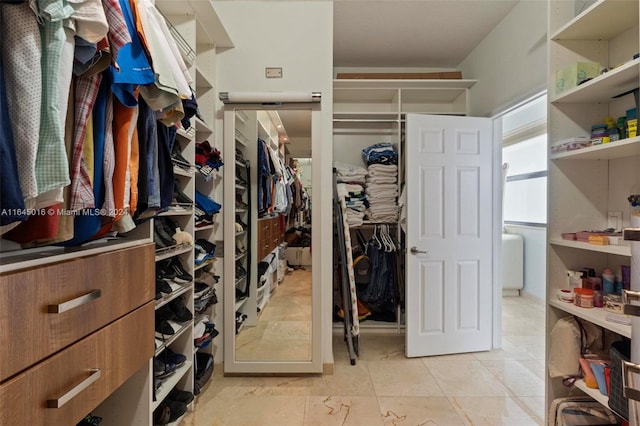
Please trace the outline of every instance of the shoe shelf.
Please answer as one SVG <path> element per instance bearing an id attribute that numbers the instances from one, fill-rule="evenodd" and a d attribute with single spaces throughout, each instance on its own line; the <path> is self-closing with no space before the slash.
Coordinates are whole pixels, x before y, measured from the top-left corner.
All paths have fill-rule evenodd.
<path id="1" fill-rule="evenodd" d="M 214 228 L 215 223 L 207 225 L 200 227 L 195 226 L 194 231 L 197 232 L 205 230 L 209 230 Z"/>
<path id="2" fill-rule="evenodd" d="M 248 297 L 243 297 L 239 299 L 236 299 L 235 306 L 236 311 L 243 307 L 246 302 L 248 301 Z"/>
<path id="3" fill-rule="evenodd" d="M 152 401 L 152 411 L 154 411 L 160 404 L 166 398 L 170 392 L 178 383 L 190 370 L 192 365 L 192 361 L 187 360 L 184 364 L 179 367 L 177 367 L 174 373 L 168 377 L 162 380 L 162 384 L 156 392 L 156 401 Z"/>
<path id="4" fill-rule="evenodd" d="M 213 134 L 213 130 L 209 126 L 209 125 L 202 120 L 197 117 L 194 117 L 196 133 L 196 142 L 202 142 L 206 140 Z"/>
<path id="5" fill-rule="evenodd" d="M 174 246 L 156 250 L 156 254 L 155 259 L 156 262 L 186 253 L 188 253 L 193 250 L 193 246 L 189 245 L 177 245 L 179 246 Z"/>
<path id="6" fill-rule="evenodd" d="M 246 147 L 249 145 L 249 141 L 245 135 L 240 131 L 237 128 L 235 131 L 235 139 L 236 143 L 240 144 L 241 146 Z"/>
<path id="7" fill-rule="evenodd" d="M 237 183 L 235 185 L 236 190 L 241 190 L 243 191 L 247 189 L 247 186 L 245 184 Z"/>
<path id="8" fill-rule="evenodd" d="M 241 237 L 245 235 L 246 235 L 247 231 L 246 230 L 242 230 L 244 231 L 236 232 L 235 237 L 236 235 L 236 239 L 237 237 Z"/>
<path id="9" fill-rule="evenodd" d="M 190 178 L 195 175 L 195 168 L 190 168 L 189 170 L 185 170 L 185 169 L 176 165 L 175 164 L 173 168 L 175 176 L 176 175 Z"/>
<path id="10" fill-rule="evenodd" d="M 168 294 L 166 294 L 160 299 L 156 300 L 155 307 L 156 310 L 161 307 L 178 297 L 186 293 L 191 289 L 193 285 L 193 280 L 191 283 L 183 284 L 177 284 L 181 287 L 175 290 Z"/>
<path id="11" fill-rule="evenodd" d="M 200 264 L 195 266 L 194 268 L 194 272 L 202 269 L 209 265 L 211 265 L 215 263 L 217 259 L 218 258 L 211 258 L 213 259 L 209 259 Z"/>
<path id="12" fill-rule="evenodd" d="M 173 206 L 169 207 L 169 210 L 158 214 L 156 215 L 160 217 L 169 216 L 184 216 L 193 215 L 194 211 L 193 207 L 185 208 L 184 207 L 177 205 L 179 206 Z"/>
<path id="13" fill-rule="evenodd" d="M 196 132 L 194 127 L 190 127 L 190 128 L 186 130 L 181 128 L 177 130 L 176 135 L 181 138 L 185 141 L 190 142 L 194 140 Z"/>
<path id="14" fill-rule="evenodd" d="M 174 333 L 171 337 L 165 340 L 156 348 L 155 352 L 155 356 L 158 356 L 165 348 L 169 347 L 186 332 L 192 328 L 194 324 L 193 319 L 183 323 L 180 329 Z M 157 338 L 156 339 L 161 341 L 161 339 Z"/>
<path id="15" fill-rule="evenodd" d="M 206 72 L 200 67 L 196 64 L 196 78 L 197 92 L 200 94 L 205 91 L 214 87 L 213 82 L 206 76 Z"/>
<path id="16" fill-rule="evenodd" d="M 249 251 L 244 251 L 244 252 L 239 254 L 235 256 L 235 260 L 236 262 L 247 256 L 248 252 Z"/>

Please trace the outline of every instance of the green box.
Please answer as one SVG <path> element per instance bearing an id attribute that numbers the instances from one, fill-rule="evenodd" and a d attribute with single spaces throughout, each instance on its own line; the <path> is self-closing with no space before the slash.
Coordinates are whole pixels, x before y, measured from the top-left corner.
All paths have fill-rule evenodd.
<path id="1" fill-rule="evenodd" d="M 600 64 L 596 62 L 577 62 L 556 72 L 556 95 L 575 87 L 586 79 L 597 77 L 600 73 Z"/>

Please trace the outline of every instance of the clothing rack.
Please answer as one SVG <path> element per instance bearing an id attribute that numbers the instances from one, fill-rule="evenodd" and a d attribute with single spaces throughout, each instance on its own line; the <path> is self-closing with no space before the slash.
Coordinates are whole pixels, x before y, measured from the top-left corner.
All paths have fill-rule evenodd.
<path id="1" fill-rule="evenodd" d="M 353 270 L 353 263 L 351 255 L 350 238 L 344 213 L 346 206 L 343 199 L 341 200 L 338 194 L 337 187 L 336 170 L 334 167 L 333 171 L 334 193 L 334 215 L 336 235 L 336 243 L 340 258 L 340 268 L 339 273 L 344 315 L 344 337 L 348 348 L 351 365 L 355 365 L 359 350 L 359 328 L 357 312 L 357 305 L 355 284 L 355 280 Z"/>

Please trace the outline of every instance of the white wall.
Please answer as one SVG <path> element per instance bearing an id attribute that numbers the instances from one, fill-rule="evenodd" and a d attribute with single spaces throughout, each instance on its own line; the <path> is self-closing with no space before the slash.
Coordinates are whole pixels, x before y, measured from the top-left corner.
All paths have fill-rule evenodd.
<path id="1" fill-rule="evenodd" d="M 318 156 L 314 151 L 313 168 L 321 173 L 321 184 L 314 193 L 314 203 L 321 208 L 320 219 L 312 224 L 319 235 L 332 235 L 332 102 L 333 52 L 333 3 L 329 1 L 305 1 L 301 2 L 283 1 L 215 1 L 214 6 L 235 47 L 219 53 L 217 60 L 217 91 L 320 91 L 322 95 L 322 143 Z M 332 363 L 332 246 L 331 239 L 323 238 L 326 243 L 314 248 L 320 257 L 322 264 L 318 271 L 314 268 L 314 284 L 322 285 L 322 343 L 323 363 Z M 265 67 L 283 67 L 283 79 L 265 79 Z M 222 104 L 219 102 L 216 126 L 216 138 L 222 141 Z M 233 153 L 224 153 L 232 158 Z"/>
<path id="2" fill-rule="evenodd" d="M 479 80 L 471 90 L 471 116 L 492 116 L 510 106 L 546 89 L 547 83 L 547 2 L 543 0 L 522 0 L 511 11 L 459 66 L 465 78 Z"/>
<path id="3" fill-rule="evenodd" d="M 506 231 L 510 234 L 517 234 L 522 236 L 524 241 L 524 281 L 523 292 L 545 301 L 546 285 L 546 228 L 540 228 L 505 225 Z"/>

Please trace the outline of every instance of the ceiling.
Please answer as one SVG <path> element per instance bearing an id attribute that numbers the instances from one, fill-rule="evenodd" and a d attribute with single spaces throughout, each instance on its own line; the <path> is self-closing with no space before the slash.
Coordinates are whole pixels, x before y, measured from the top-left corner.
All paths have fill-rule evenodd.
<path id="1" fill-rule="evenodd" d="M 456 68 L 466 57 L 511 10 L 519 0 L 335 0 L 334 5 L 334 67 L 409 67 Z"/>
<path id="2" fill-rule="evenodd" d="M 511 10 L 520 0 L 334 0 L 334 11 L 333 68 L 349 68 L 370 67 L 379 69 L 400 68 L 456 68 Z M 310 114 L 297 111 L 278 111 L 291 143 L 287 146 L 292 157 L 310 157 Z"/>

